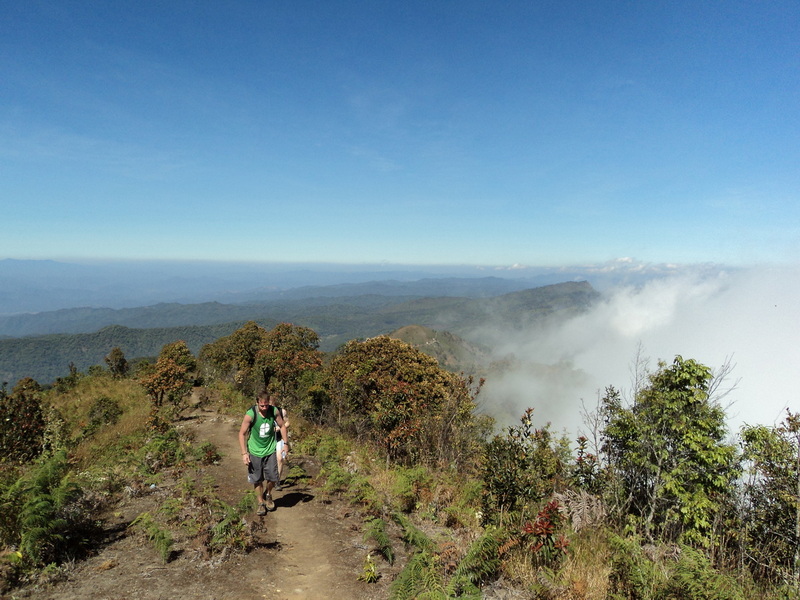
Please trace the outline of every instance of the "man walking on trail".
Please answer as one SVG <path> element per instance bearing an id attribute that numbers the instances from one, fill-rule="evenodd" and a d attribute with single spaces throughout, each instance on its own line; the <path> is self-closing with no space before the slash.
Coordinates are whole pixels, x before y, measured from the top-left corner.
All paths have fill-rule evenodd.
<path id="1" fill-rule="evenodd" d="M 283 439 L 287 439 L 286 425 L 282 416 L 270 403 L 270 392 L 262 391 L 258 396 L 256 406 L 248 409 L 244 416 L 239 433 L 239 440 L 243 461 L 248 468 L 248 480 L 254 487 L 259 502 L 258 515 L 263 516 L 269 510 L 274 510 L 275 506 L 271 494 L 273 487 L 278 480 L 278 465 L 276 453 L 277 446 L 276 437 L 276 428 L 280 428 Z M 288 452 L 288 445 L 283 449 Z"/>

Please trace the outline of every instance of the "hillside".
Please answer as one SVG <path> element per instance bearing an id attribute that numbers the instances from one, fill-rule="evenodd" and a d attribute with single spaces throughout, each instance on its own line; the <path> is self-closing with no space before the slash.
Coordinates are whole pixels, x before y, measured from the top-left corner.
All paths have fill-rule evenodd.
<path id="1" fill-rule="evenodd" d="M 312 328 L 319 334 L 323 351 L 330 352 L 349 340 L 389 333 L 408 325 L 418 325 L 439 331 L 448 331 L 478 345 L 482 342 L 476 330 L 481 327 L 518 329 L 551 318 L 566 318 L 585 310 L 599 295 L 587 282 L 569 282 L 485 298 L 384 296 L 376 295 L 330 298 L 311 298 L 290 302 L 243 306 L 208 303 L 197 305 L 163 304 L 135 309 L 77 309 L 50 314 L 51 323 L 72 323 L 72 327 L 86 328 L 94 317 L 96 328 L 84 333 L 55 333 L 48 335 L 0 339 L 0 380 L 12 384 L 27 375 L 46 385 L 69 373 L 69 364 L 73 363 L 78 370 L 84 371 L 91 365 L 104 364 L 104 358 L 113 347 L 119 346 L 129 359 L 156 355 L 164 344 L 183 339 L 193 353 L 197 353 L 203 345 L 231 333 L 249 319 L 269 328 L 280 322 L 288 322 Z"/>
<path id="2" fill-rule="evenodd" d="M 488 361 L 488 352 L 484 349 L 463 339 L 458 336 L 447 331 L 438 331 L 417 325 L 409 325 L 387 334 L 392 338 L 401 340 L 417 348 L 421 351 L 437 359 L 440 365 L 449 371 L 470 374 L 476 373 Z"/>

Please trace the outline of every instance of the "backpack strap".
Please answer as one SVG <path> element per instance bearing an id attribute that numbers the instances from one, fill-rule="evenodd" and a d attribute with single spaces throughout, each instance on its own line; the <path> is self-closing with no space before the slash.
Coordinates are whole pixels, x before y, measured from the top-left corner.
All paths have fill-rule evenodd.
<path id="1" fill-rule="evenodd" d="M 251 431 L 254 425 L 256 419 L 258 407 L 255 403 L 249 410 L 253 410 L 253 416 L 251 420 L 251 422 L 248 429 L 247 437 L 249 437 Z"/>

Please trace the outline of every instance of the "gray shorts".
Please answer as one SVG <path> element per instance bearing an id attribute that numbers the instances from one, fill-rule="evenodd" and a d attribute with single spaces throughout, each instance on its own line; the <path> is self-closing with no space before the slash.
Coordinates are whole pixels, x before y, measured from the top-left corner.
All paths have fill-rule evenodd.
<path id="1" fill-rule="evenodd" d="M 248 479 L 249 483 L 256 485 L 266 480 L 275 483 L 278 481 L 277 457 L 275 452 L 265 457 L 260 457 L 250 454 L 250 463 L 248 466 Z"/>

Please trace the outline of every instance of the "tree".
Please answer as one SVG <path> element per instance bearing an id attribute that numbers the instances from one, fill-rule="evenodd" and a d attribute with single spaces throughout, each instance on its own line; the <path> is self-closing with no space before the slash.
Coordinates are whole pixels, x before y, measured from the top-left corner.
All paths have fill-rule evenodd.
<path id="1" fill-rule="evenodd" d="M 113 348 L 105 358 L 105 361 L 112 375 L 116 378 L 124 378 L 128 372 L 128 363 L 123 352 L 119 346 Z"/>
<path id="2" fill-rule="evenodd" d="M 404 342 L 383 336 L 361 341 L 349 341 L 332 360 L 329 370 L 333 414 L 330 418 L 336 425 L 357 435 L 364 435 L 384 448 L 387 458 L 406 463 L 422 460 L 454 465 L 475 465 L 478 445 L 488 429 L 488 421 L 474 416 L 475 398 L 482 383 L 475 384 L 471 378 L 465 379 L 442 369 L 436 360 Z"/>
<path id="3" fill-rule="evenodd" d="M 168 359 L 185 368 L 188 374 L 197 369 L 197 361 L 189 349 L 185 341 L 180 340 L 172 343 L 165 344 L 162 348 L 159 355 L 159 359 Z"/>
<path id="4" fill-rule="evenodd" d="M 176 405 L 188 393 L 192 385 L 191 371 L 196 367 L 196 362 L 185 342 L 180 341 L 167 344 L 163 347 L 155 364 L 142 375 L 140 382 L 150 396 L 156 412 L 167 400 Z"/>
<path id="5" fill-rule="evenodd" d="M 777 581 L 790 579 L 796 581 L 800 578 L 800 414 L 787 411 L 787 416 L 778 427 L 754 426 L 744 426 L 741 435 L 747 476 L 744 481 L 744 500 L 743 513 L 745 556 L 753 571 L 765 578 Z"/>
<path id="6" fill-rule="evenodd" d="M 648 384 L 637 391 L 631 408 L 623 407 L 619 393 L 613 388 L 607 388 L 601 410 L 606 422 L 602 437 L 602 448 L 613 477 L 618 484 L 617 507 L 621 512 L 636 517 L 649 539 L 656 536 L 708 547 L 714 518 L 738 473 L 736 447 L 723 442 L 727 434 L 724 411 L 708 392 L 714 387 L 712 370 L 698 362 L 677 356 L 670 366 L 660 360 L 658 370 L 648 376 Z"/>
<path id="7" fill-rule="evenodd" d="M 261 372 L 265 388 L 274 383 L 285 398 L 294 396 L 296 391 L 298 382 L 303 373 L 320 369 L 322 365 L 322 353 L 318 350 L 319 344 L 319 337 L 317 333 L 309 328 L 286 323 L 281 323 L 268 332 L 265 337 L 263 346 L 258 352 L 255 359 L 255 367 Z"/>
<path id="8" fill-rule="evenodd" d="M 273 385 L 286 396 L 295 396 L 299 378 L 307 371 L 319 369 L 322 364 L 322 353 L 318 350 L 319 337 L 312 329 L 287 323 L 279 324 L 269 331 L 251 321 L 230 335 L 205 346 L 201 349 L 200 356 L 202 362 L 215 371 L 215 376 L 233 381 L 239 388 L 249 394 Z"/>
<path id="9" fill-rule="evenodd" d="M 264 375 L 256 371 L 256 358 L 267 342 L 267 331 L 252 320 L 231 334 L 203 347 L 200 352 L 200 360 L 211 373 L 212 378 L 217 378 L 235 383 L 239 388 L 246 393 L 254 394 L 258 388 L 263 386 Z"/>

